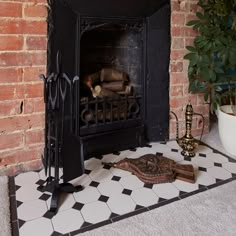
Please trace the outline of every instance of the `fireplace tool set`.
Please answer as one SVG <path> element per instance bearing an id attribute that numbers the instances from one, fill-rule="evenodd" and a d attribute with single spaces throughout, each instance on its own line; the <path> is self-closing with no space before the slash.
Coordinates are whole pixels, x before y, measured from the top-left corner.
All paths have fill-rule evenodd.
<path id="1" fill-rule="evenodd" d="M 64 192 L 70 193 L 79 191 L 84 188 L 81 186 L 74 186 L 67 182 L 75 177 L 70 175 L 70 166 L 68 166 L 68 159 L 70 164 L 74 161 L 74 166 L 77 170 L 78 176 L 83 173 L 83 161 L 78 161 L 80 158 L 80 150 L 69 150 L 77 147 L 76 143 L 80 144 L 80 140 L 73 133 L 73 94 L 74 84 L 80 79 L 76 76 L 71 80 L 65 73 L 61 73 L 60 68 L 60 55 L 58 52 L 57 57 L 57 73 L 51 73 L 47 78 L 43 75 L 38 76 L 44 81 L 44 100 L 46 108 L 45 121 L 45 139 L 47 144 L 44 150 L 44 154 L 42 157 L 42 161 L 45 170 L 45 174 L 47 177 L 45 186 L 40 186 L 39 189 L 43 191 L 47 191 L 52 193 L 50 211 L 56 213 L 58 206 L 58 201 L 61 193 Z M 63 183 L 60 183 L 60 177 L 59 173 L 61 165 L 63 168 Z M 68 120 L 65 114 L 65 108 L 70 114 Z M 65 103 L 66 97 L 69 98 L 69 103 Z"/>

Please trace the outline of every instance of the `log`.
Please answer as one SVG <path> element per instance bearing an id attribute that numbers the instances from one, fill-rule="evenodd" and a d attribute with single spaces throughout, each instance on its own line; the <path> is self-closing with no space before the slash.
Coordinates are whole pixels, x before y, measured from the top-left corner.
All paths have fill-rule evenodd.
<path id="1" fill-rule="evenodd" d="M 119 99 L 119 95 L 116 93 L 108 89 L 102 88 L 101 86 L 97 85 L 93 90 L 92 88 L 93 97 L 97 97 L 101 98 L 106 97 L 110 97 L 115 99 Z"/>
<path id="2" fill-rule="evenodd" d="M 112 68 L 104 68 L 101 70 L 100 77 L 101 82 L 118 81 L 128 81 L 128 77 L 126 73 L 124 72 L 122 72 Z"/>
<path id="3" fill-rule="evenodd" d="M 99 83 L 100 79 L 100 72 L 98 72 L 88 75 L 84 76 L 82 79 L 83 84 L 85 84 L 91 91 L 93 88 L 94 84 Z"/>
<path id="4" fill-rule="evenodd" d="M 105 89 L 108 89 L 115 92 L 120 91 L 124 91 L 125 89 L 125 81 L 112 81 L 110 82 L 103 82 L 101 83 L 101 87 Z"/>

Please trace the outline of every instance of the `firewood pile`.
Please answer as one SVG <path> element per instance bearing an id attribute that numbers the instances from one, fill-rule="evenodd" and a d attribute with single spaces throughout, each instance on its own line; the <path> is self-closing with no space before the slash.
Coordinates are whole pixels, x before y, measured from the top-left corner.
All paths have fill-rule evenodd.
<path id="1" fill-rule="evenodd" d="M 119 95 L 131 95 L 132 93 L 132 88 L 129 84 L 129 82 L 128 75 L 124 72 L 111 68 L 104 68 L 97 72 L 83 77 L 82 81 L 84 85 L 90 89 L 94 98 L 99 97 L 111 97 L 115 99 L 119 99 Z"/>
<path id="2" fill-rule="evenodd" d="M 128 98 L 133 95 L 133 90 L 129 80 L 128 75 L 124 72 L 111 68 L 104 68 L 97 72 L 83 77 L 82 80 L 83 85 L 90 90 L 93 98 L 98 99 L 100 105 L 97 109 L 89 107 L 84 114 L 82 111 L 82 119 L 85 123 L 97 121 L 112 120 L 127 119 L 129 116 L 129 110 L 137 106 L 136 100 Z M 87 96 L 81 100 L 83 104 L 88 107 L 86 104 L 89 104 Z M 106 98 L 106 108 L 104 108 L 103 102 Z"/>

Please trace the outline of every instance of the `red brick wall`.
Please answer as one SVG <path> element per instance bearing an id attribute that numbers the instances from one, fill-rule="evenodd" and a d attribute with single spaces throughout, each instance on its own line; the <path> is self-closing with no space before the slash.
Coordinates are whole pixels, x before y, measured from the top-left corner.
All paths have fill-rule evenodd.
<path id="1" fill-rule="evenodd" d="M 34 169 L 38 169 L 41 165 L 41 155 L 43 147 L 44 112 L 43 93 L 43 83 L 38 79 L 38 75 L 46 72 L 46 17 L 47 13 L 46 6 L 46 0 L 0 0 L 0 109 L 0 174 L 12 175 L 20 172 Z M 196 112 L 204 113 L 208 118 L 208 106 L 205 106 L 201 95 L 188 95 L 187 62 L 183 60 L 183 56 L 186 52 L 185 45 L 191 44 L 194 32 L 184 25 L 188 19 L 192 18 L 196 9 L 196 1 L 186 0 L 172 0 L 172 12 L 171 27 L 172 41 L 170 71 L 170 108 L 177 114 L 180 119 L 180 126 L 184 130 L 184 108 L 190 98 Z M 170 120 L 170 138 L 174 137 L 175 131 L 174 119 Z M 200 122 L 195 122 L 193 126 L 193 134 L 199 134 Z"/>
<path id="2" fill-rule="evenodd" d="M 46 66 L 46 40 L 47 28 L 46 19 L 47 13 L 46 0 L 0 0 L 0 174 L 7 174 L 9 175 L 32 169 L 38 169 L 41 165 L 40 157 L 43 146 L 44 113 L 43 92 L 42 82 L 38 78 L 38 74 L 45 73 Z"/>

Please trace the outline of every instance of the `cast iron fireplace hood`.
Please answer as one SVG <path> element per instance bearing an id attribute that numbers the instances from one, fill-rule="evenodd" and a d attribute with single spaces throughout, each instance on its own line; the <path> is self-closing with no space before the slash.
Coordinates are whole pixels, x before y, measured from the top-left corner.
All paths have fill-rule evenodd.
<path id="1" fill-rule="evenodd" d="M 165 4 L 170 0 L 64 0 L 70 7 L 74 11 L 83 15 L 104 16 L 102 17 L 111 16 L 140 17 L 146 17 L 151 15 L 154 13 Z"/>

